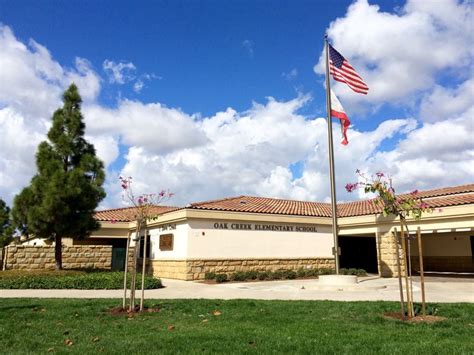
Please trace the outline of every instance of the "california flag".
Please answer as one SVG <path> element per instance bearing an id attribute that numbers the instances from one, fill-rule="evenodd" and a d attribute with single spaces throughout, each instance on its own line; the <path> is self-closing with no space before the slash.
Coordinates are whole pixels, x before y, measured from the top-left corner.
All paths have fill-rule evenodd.
<path id="1" fill-rule="evenodd" d="M 346 145 L 348 144 L 347 134 L 347 130 L 351 123 L 340 102 L 337 97 L 331 89 L 331 116 L 339 119 L 341 124 L 342 138 L 341 144 Z"/>

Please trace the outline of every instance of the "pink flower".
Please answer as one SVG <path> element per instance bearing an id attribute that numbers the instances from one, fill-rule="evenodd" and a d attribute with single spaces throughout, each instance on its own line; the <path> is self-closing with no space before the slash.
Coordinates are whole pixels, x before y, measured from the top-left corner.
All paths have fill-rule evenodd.
<path id="1" fill-rule="evenodd" d="M 355 190 L 358 186 L 358 183 L 347 183 L 345 186 L 345 188 L 347 192 L 351 192 Z"/>
<path id="2" fill-rule="evenodd" d="M 111 222 L 110 223 L 114 224 L 117 223 L 117 220 L 113 219 L 109 221 Z"/>
<path id="3" fill-rule="evenodd" d="M 377 171 L 376 176 L 380 178 L 385 176 L 383 172 L 378 172 Z"/>
<path id="4" fill-rule="evenodd" d="M 169 192 L 168 195 L 169 199 L 170 198 L 176 194 Z"/>
<path id="5" fill-rule="evenodd" d="M 165 191 L 163 190 L 159 193 L 159 197 L 164 197 L 165 195 Z"/>
<path id="6" fill-rule="evenodd" d="M 418 194 L 419 191 L 416 189 L 411 192 L 409 193 L 414 196 Z"/>

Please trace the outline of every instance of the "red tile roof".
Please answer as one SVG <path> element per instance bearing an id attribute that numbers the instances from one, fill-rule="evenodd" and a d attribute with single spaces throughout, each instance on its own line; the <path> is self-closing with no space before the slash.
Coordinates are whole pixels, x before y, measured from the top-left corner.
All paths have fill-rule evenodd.
<path id="1" fill-rule="evenodd" d="M 325 217 L 331 217 L 331 205 L 327 203 L 300 201 L 270 198 L 247 196 L 239 196 L 223 199 L 194 203 L 188 206 L 188 208 L 195 209 L 240 212 L 244 212 L 274 214 Z M 436 208 L 474 203 L 474 184 L 460 186 L 422 191 L 417 194 L 431 207 Z M 373 200 L 362 200 L 338 204 L 338 217 L 358 216 L 372 214 L 377 214 L 382 212 L 382 207 L 373 203 Z"/>
<path id="2" fill-rule="evenodd" d="M 463 185 L 452 187 L 447 187 L 428 190 L 423 191 L 419 191 L 417 194 L 418 197 L 424 198 L 441 196 L 445 196 L 457 194 L 468 193 L 474 192 L 474 184 L 465 184 L 467 185 Z M 403 194 L 408 196 L 408 193 Z"/>
<path id="3" fill-rule="evenodd" d="M 362 215 L 377 214 L 382 213 L 382 207 L 374 203 L 374 200 L 359 200 L 361 201 L 356 201 L 343 203 L 339 203 L 337 206 L 338 217 L 360 216 Z"/>
<path id="4" fill-rule="evenodd" d="M 443 188 L 421 191 L 417 192 L 417 197 L 421 198 L 432 208 L 437 208 L 468 204 L 474 203 L 474 184 Z M 342 217 L 358 216 L 365 215 L 382 213 L 382 206 L 374 203 L 373 200 L 359 200 L 361 201 L 356 201 L 338 204 L 338 215 Z M 400 198 L 409 195 L 407 194 L 400 194 Z"/>
<path id="5" fill-rule="evenodd" d="M 306 216 L 322 216 L 326 217 L 330 216 L 330 204 L 316 202 L 312 202 L 289 200 L 270 198 L 247 196 L 239 196 L 219 200 L 215 200 L 196 203 L 191 204 L 188 208 L 209 210 L 230 211 L 276 214 L 286 214 Z"/>
<path id="6" fill-rule="evenodd" d="M 190 204 L 186 208 L 204 210 L 274 214 L 322 217 L 331 217 L 331 204 L 327 203 L 301 201 L 271 198 L 248 196 L 238 196 L 227 198 L 207 201 Z M 474 184 L 460 186 L 428 190 L 418 192 L 418 196 L 422 198 L 431 208 L 439 208 L 451 206 L 470 204 L 474 204 Z M 373 203 L 373 200 L 360 200 L 351 202 L 338 203 L 338 216 L 343 217 L 358 216 L 382 213 L 382 207 Z M 136 208 L 132 207 L 130 208 L 122 208 L 99 211 L 95 212 L 95 218 L 100 221 L 129 222 L 135 220 Z M 180 207 L 164 206 L 154 206 L 152 212 L 157 215 L 180 209 Z"/>
<path id="7" fill-rule="evenodd" d="M 129 207 L 127 208 L 120 208 L 104 210 L 95 212 L 94 218 L 99 221 L 130 222 L 136 220 L 136 213 L 137 209 L 134 207 Z M 165 206 L 152 206 L 150 211 L 152 215 L 157 215 L 179 209 L 179 207 Z"/>

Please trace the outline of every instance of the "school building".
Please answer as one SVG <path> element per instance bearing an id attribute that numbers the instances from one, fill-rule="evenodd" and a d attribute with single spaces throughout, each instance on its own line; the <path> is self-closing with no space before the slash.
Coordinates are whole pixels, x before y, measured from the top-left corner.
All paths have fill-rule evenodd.
<path id="1" fill-rule="evenodd" d="M 154 211 L 159 217 L 148 225 L 148 270 L 157 276 L 187 280 L 203 279 L 206 272 L 231 273 L 238 271 L 334 267 L 331 209 L 331 205 L 327 203 L 300 201 L 250 196 L 240 196 L 223 199 L 194 203 L 182 208 L 157 206 Z M 474 184 L 422 191 L 418 195 L 433 209 L 432 213 L 425 213 L 420 221 L 408 220 L 409 231 L 414 235 L 417 227 L 421 227 L 425 270 L 435 272 L 474 273 L 473 251 L 474 247 Z M 338 216 L 340 256 L 340 266 L 347 268 L 361 268 L 384 277 L 396 276 L 396 245 L 393 233 L 395 228 L 400 229 L 399 220 L 381 215 L 381 207 L 367 200 L 337 204 Z M 121 265 L 124 261 L 126 241 L 129 236 L 135 237 L 134 208 L 123 208 L 96 212 L 96 218 L 101 221 L 102 228 L 85 241 L 72 243 L 103 244 L 112 245 L 116 264 Z M 417 258 L 418 249 L 415 237 L 410 243 L 414 272 L 418 269 Z M 143 249 L 143 238 L 139 246 Z"/>
<path id="2" fill-rule="evenodd" d="M 240 196 L 210 201 L 193 203 L 185 207 L 154 206 L 151 212 L 159 217 L 149 223 L 147 253 L 147 270 L 159 277 L 187 280 L 203 279 L 206 272 L 231 273 L 238 271 L 265 271 L 282 269 L 317 268 L 334 268 L 331 204 L 325 203 L 247 196 Z M 473 251 L 474 247 L 474 184 L 418 192 L 420 196 L 434 211 L 424 214 L 420 221 L 408 220 L 409 231 L 413 234 L 417 227 L 421 228 L 425 270 L 429 272 L 465 273 L 474 275 Z M 380 206 L 366 200 L 337 204 L 338 216 L 340 259 L 340 268 L 361 268 L 384 277 L 394 277 L 397 272 L 396 245 L 393 233 L 395 228 L 400 229 L 399 221 L 391 217 L 383 217 Z M 84 240 L 63 239 L 63 262 L 65 268 L 77 268 L 88 267 L 124 270 L 127 238 L 135 239 L 135 208 L 120 208 L 95 212 L 95 218 L 101 222 L 101 228 Z M 29 269 L 54 268 L 54 248 L 48 240 L 30 239 L 19 246 L 13 245 L 4 249 L 3 269 Z M 416 237 L 410 243 L 413 271 L 418 269 Z M 143 254 L 143 237 L 137 245 Z"/>

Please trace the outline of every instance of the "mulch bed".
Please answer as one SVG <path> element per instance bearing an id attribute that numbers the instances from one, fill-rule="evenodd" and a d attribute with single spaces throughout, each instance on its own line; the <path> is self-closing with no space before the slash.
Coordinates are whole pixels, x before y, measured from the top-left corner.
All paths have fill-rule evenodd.
<path id="1" fill-rule="evenodd" d="M 387 312 L 383 314 L 383 317 L 387 319 L 394 319 L 407 322 L 410 323 L 435 323 L 437 322 L 446 320 L 448 318 L 444 317 L 431 315 L 422 316 L 424 315 L 418 315 L 414 317 L 410 318 L 406 317 L 405 319 L 400 312 Z"/>

